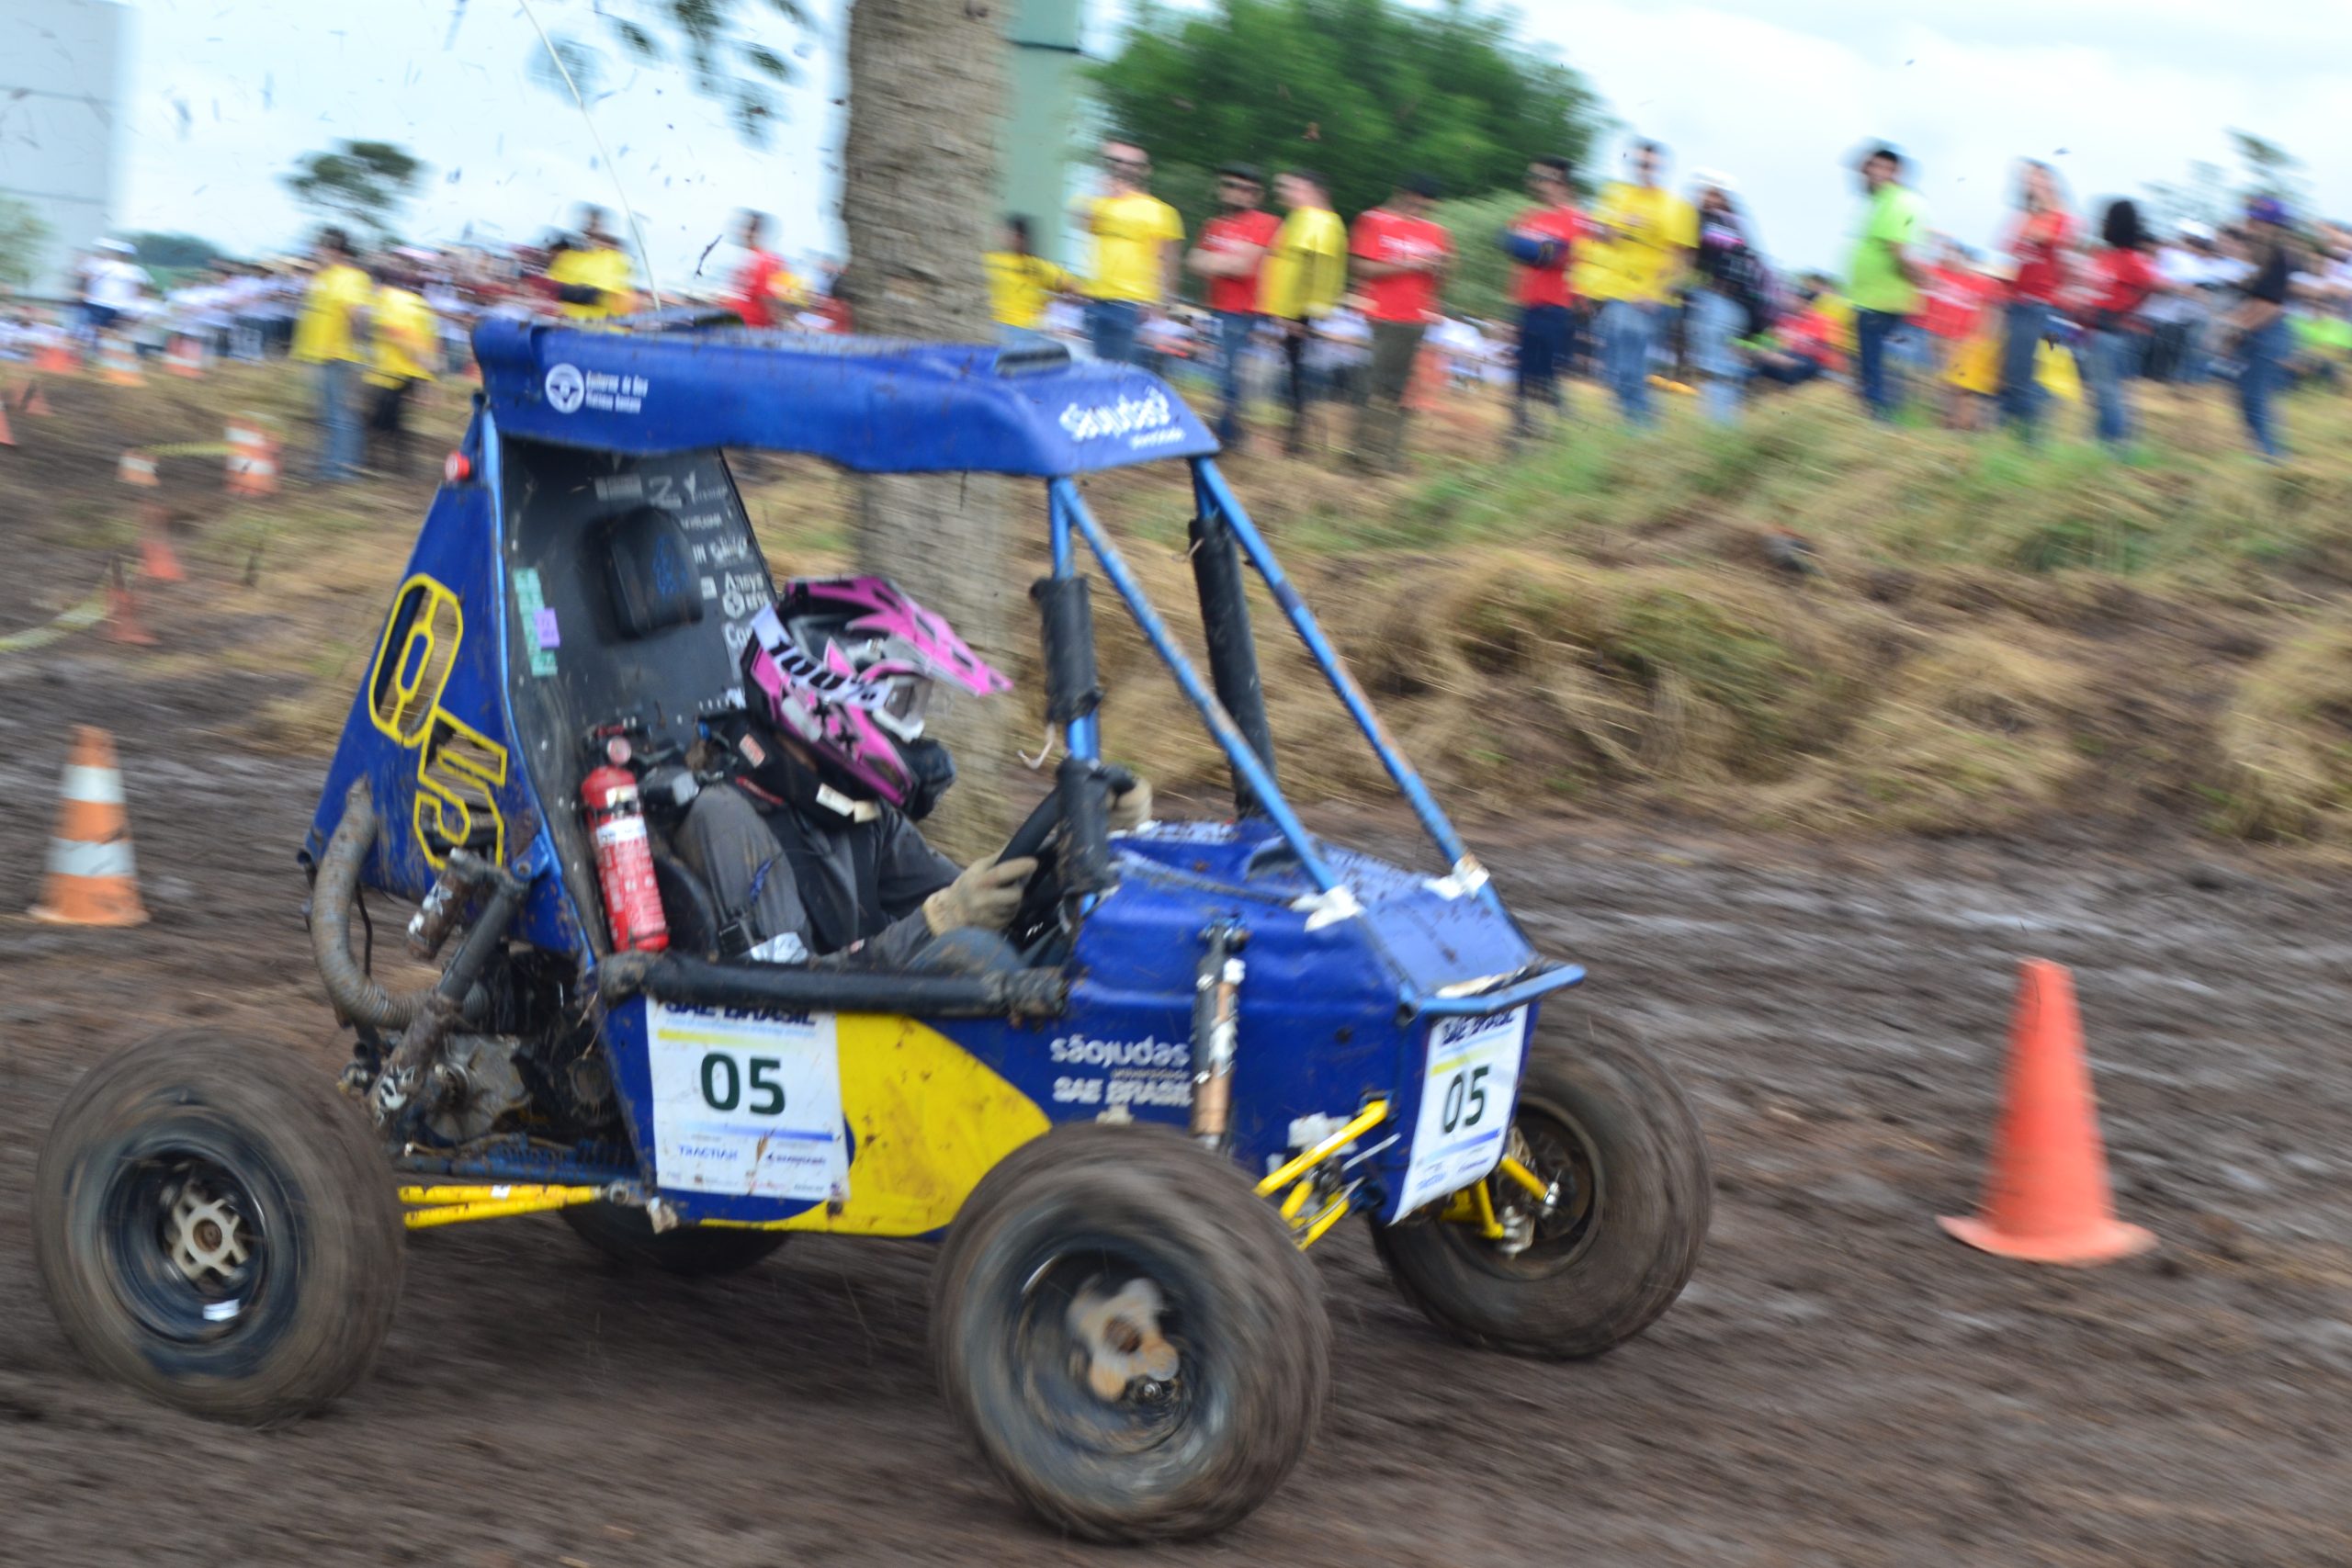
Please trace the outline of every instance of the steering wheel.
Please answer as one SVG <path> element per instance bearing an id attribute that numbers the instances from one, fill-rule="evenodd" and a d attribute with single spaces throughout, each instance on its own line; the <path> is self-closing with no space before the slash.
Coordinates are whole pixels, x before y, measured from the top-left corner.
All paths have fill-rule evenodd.
<path id="1" fill-rule="evenodd" d="M 1057 853 L 1061 833 L 1065 826 L 1064 795 L 1058 782 L 1019 825 L 1000 852 L 998 863 L 1035 855 L 1040 863 L 1024 886 L 1023 898 L 1006 931 L 1016 946 L 1027 953 L 1058 927 L 1057 909 L 1064 897 Z M 1122 794 L 1134 785 L 1133 774 L 1114 765 L 1102 771 L 1110 794 Z"/>

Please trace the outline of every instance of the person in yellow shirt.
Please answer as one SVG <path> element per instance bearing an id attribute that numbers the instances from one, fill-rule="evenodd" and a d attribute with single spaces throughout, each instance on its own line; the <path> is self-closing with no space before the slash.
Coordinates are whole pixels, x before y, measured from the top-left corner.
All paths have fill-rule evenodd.
<path id="1" fill-rule="evenodd" d="M 322 482 L 340 482 L 358 478 L 363 441 L 354 384 L 355 369 L 365 361 L 371 281 L 354 263 L 352 249 L 345 231 L 332 227 L 322 230 L 314 249 L 314 265 L 295 330 L 290 356 L 298 363 L 317 367 L 317 386 L 324 446 L 317 475 Z"/>
<path id="2" fill-rule="evenodd" d="M 1604 186 L 1590 218 L 1600 237 L 1589 282 L 1593 298 L 1601 301 L 1596 325 L 1604 374 L 1627 420 L 1645 426 L 1653 421 L 1648 382 L 1651 351 L 1662 330 L 1669 304 L 1679 290 L 1699 237 L 1695 209 L 1661 185 L 1667 153 L 1659 143 L 1637 140 L 1632 150 L 1634 180 Z"/>
<path id="3" fill-rule="evenodd" d="M 409 470 L 410 447 L 404 416 L 407 402 L 414 387 L 435 379 L 429 367 L 438 341 L 438 321 L 415 288 L 417 278 L 404 266 L 386 259 L 372 268 L 376 285 L 371 309 L 373 355 L 368 379 L 376 391 L 368 427 L 377 438 L 385 460 L 378 465 L 379 471 L 404 474 Z"/>
<path id="4" fill-rule="evenodd" d="M 993 319 L 1009 335 L 1036 332 L 1047 305 L 1055 295 L 1077 291 L 1077 282 L 1065 269 L 1033 253 L 1031 219 L 1016 213 L 1004 219 L 1000 248 L 985 255 Z"/>
<path id="5" fill-rule="evenodd" d="M 597 320 L 628 314 L 633 309 L 632 269 L 617 241 L 604 228 L 605 214 L 592 204 L 582 209 L 582 231 L 578 243 L 562 249 L 551 260 L 545 275 L 555 289 L 562 314 L 577 320 Z"/>
<path id="6" fill-rule="evenodd" d="M 1286 215 L 1266 255 L 1261 279 L 1261 310 L 1283 325 L 1290 420 L 1283 445 L 1286 454 L 1298 457 L 1304 449 L 1309 395 L 1305 354 L 1319 322 L 1335 309 L 1347 283 L 1347 230 L 1330 206 L 1321 175 L 1298 168 L 1276 176 L 1275 194 Z"/>
<path id="7" fill-rule="evenodd" d="M 1158 310 L 1173 292 L 1184 228 L 1176 210 L 1147 191 L 1151 164 L 1140 147 L 1111 141 L 1102 150 L 1106 192 L 1084 205 L 1084 226 L 1094 241 L 1093 274 L 1087 283 L 1089 331 L 1096 358 L 1118 363 L 1136 363 L 1137 333 L 1146 311 Z"/>

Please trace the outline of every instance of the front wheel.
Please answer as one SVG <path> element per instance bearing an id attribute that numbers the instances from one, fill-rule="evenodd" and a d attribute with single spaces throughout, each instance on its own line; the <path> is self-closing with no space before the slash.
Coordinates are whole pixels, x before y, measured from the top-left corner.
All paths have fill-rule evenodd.
<path id="1" fill-rule="evenodd" d="M 954 1411 L 993 1468 L 1031 1508 L 1055 1526 L 1094 1540 L 1131 1541 L 1193 1539 L 1244 1518 L 1275 1489 L 1302 1454 L 1318 1420 L 1329 1381 L 1329 1329 L 1315 1272 L 1238 1168 L 1164 1129 L 1079 1122 L 1055 1129 L 1014 1152 L 983 1178 L 947 1235 L 933 1277 L 933 1341 L 943 1383 Z"/>
<path id="2" fill-rule="evenodd" d="M 1704 1140 L 1695 1118 L 1674 1080 L 1624 1027 L 1585 1014 L 1563 1028 L 1547 1027 L 1531 1047 L 1509 1142 L 1515 1159 L 1545 1190 L 1539 1196 L 1499 1168 L 1463 1200 L 1374 1233 L 1375 1245 L 1401 1292 L 1441 1327 L 1476 1346 L 1551 1359 L 1597 1356 L 1641 1332 L 1674 1302 L 1694 1269 L 1710 1223 L 1711 1179 Z"/>
<path id="3" fill-rule="evenodd" d="M 56 1320 L 94 1365 L 154 1397 L 198 1416 L 252 1425 L 273 1425 L 323 1407 L 365 1374 L 391 1324 L 403 1263 L 402 1225 L 390 1171 L 363 1115 L 322 1076 L 250 1043 L 192 1030 L 157 1036 L 98 1063 L 69 1094 L 39 1159 L 32 1199 L 36 1261 Z"/>

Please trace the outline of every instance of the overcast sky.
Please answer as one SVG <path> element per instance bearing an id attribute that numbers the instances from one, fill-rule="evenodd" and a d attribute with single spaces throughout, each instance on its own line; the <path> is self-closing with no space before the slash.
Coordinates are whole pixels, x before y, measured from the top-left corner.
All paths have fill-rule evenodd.
<path id="1" fill-rule="evenodd" d="M 1909 5 L 1881 0 L 1536 0 L 1523 7 L 1526 32 L 1587 74 L 1620 121 L 1671 145 L 1677 182 L 1693 166 L 1719 167 L 1736 177 L 1768 246 L 1792 265 L 1840 262 L 1856 206 L 1846 162 L 1865 138 L 1891 139 L 1912 154 L 1936 224 L 1975 244 L 1995 235 L 2011 160 L 2023 153 L 2051 158 L 2084 200 L 2182 175 L 2190 159 L 2228 160 L 2228 126 L 2267 135 L 2304 158 L 2322 208 L 2352 214 L 2352 151 L 2340 150 L 2352 89 L 2352 0 L 1924 0 Z M 304 222 L 277 181 L 296 155 L 343 136 L 400 141 L 434 165 L 406 227 L 419 238 L 447 239 L 487 219 L 512 239 L 536 235 L 582 198 L 612 204 L 612 186 L 577 109 L 532 77 L 537 37 L 514 0 L 383 0 L 364 8 L 299 0 L 139 0 L 130 32 L 123 226 L 188 230 L 249 251 L 286 243 Z M 763 20 L 763 30 L 804 73 L 768 149 L 747 149 L 678 72 L 613 62 L 592 109 L 663 275 L 683 275 L 741 204 L 775 212 L 787 249 L 804 255 L 840 250 L 835 208 L 844 0 L 816 0 L 812 31 Z M 590 0 L 533 0 L 550 29 L 597 38 Z M 1122 8 L 1104 4 L 1090 18 L 1099 46 L 1114 35 Z"/>

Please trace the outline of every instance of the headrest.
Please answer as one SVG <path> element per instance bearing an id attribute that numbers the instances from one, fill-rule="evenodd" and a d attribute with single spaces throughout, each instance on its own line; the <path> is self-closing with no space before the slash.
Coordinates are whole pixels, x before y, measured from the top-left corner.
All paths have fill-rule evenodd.
<path id="1" fill-rule="evenodd" d="M 699 575 L 694 568 L 692 548 L 683 527 L 672 513 L 649 504 L 623 513 L 602 526 L 607 588 L 617 628 L 624 638 L 639 639 L 673 626 L 698 622 L 704 617 Z"/>

